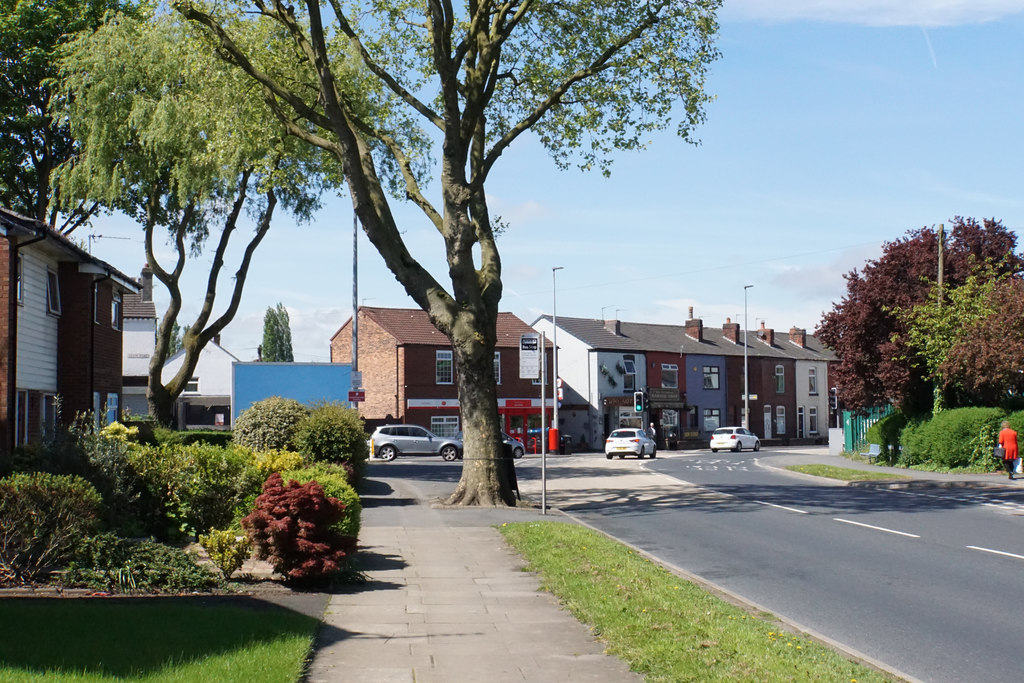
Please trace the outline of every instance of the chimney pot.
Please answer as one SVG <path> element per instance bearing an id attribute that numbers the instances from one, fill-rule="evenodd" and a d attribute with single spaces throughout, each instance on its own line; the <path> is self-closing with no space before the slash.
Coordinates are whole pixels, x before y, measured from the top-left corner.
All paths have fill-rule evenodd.
<path id="1" fill-rule="evenodd" d="M 694 307 L 689 305 L 688 310 L 688 319 L 693 319 L 694 315 Z"/>

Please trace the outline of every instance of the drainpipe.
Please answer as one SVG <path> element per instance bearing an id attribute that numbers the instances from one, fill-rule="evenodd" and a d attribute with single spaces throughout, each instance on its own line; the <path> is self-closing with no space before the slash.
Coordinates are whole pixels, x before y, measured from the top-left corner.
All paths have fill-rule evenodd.
<path id="1" fill-rule="evenodd" d="M 97 315 L 98 311 L 96 307 L 98 292 L 98 283 L 111 279 L 109 271 L 102 277 L 98 278 L 92 280 L 91 315 L 89 322 L 90 330 L 89 361 L 89 383 L 90 399 L 95 393 L 95 335 Z M 94 416 L 94 424 L 98 426 L 100 422 L 100 417 L 98 414 Z M 102 410 L 105 405 L 102 401 L 101 397 L 100 409 Z"/>

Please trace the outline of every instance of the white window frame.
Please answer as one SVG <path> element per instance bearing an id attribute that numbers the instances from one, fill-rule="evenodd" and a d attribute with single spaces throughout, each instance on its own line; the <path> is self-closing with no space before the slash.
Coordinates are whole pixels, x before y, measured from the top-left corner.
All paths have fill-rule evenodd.
<path id="1" fill-rule="evenodd" d="M 623 356 L 622 361 L 624 370 L 623 389 L 630 392 L 634 391 L 636 386 L 636 367 L 635 356 L 631 355 Z"/>
<path id="2" fill-rule="evenodd" d="M 92 403 L 94 427 L 95 431 L 99 431 L 101 427 L 101 418 L 103 413 L 102 396 L 99 391 L 94 391 L 93 394 Z"/>
<path id="3" fill-rule="evenodd" d="M 440 385 L 450 385 L 454 383 L 454 369 L 453 352 L 450 350 L 435 350 L 435 384 Z"/>
<path id="4" fill-rule="evenodd" d="M 23 255 L 18 254 L 16 264 L 16 294 L 18 305 L 24 305 L 24 288 L 23 284 L 24 278 L 24 264 Z"/>
<path id="5" fill-rule="evenodd" d="M 200 380 L 198 376 L 193 376 L 186 383 L 182 393 L 191 394 L 196 394 L 200 393 Z"/>
<path id="6" fill-rule="evenodd" d="M 57 271 L 47 267 L 46 299 L 47 297 L 47 313 L 60 316 L 61 312 L 61 304 L 59 286 L 59 277 Z"/>
<path id="7" fill-rule="evenodd" d="M 119 291 L 115 290 L 112 292 L 111 311 L 111 327 L 115 330 L 121 330 L 121 324 L 122 296 Z"/>
<path id="8" fill-rule="evenodd" d="M 817 406 L 808 406 L 808 435 L 814 435 L 818 434 L 818 421 Z"/>
<path id="9" fill-rule="evenodd" d="M 812 368 L 808 368 L 808 387 L 809 395 L 818 395 L 818 389 L 816 368 L 810 367 Z"/>
<path id="10" fill-rule="evenodd" d="M 40 423 L 40 433 L 44 439 L 52 438 L 56 432 L 57 410 L 57 398 L 55 394 L 50 394 L 44 393 L 41 398 Z"/>
<path id="11" fill-rule="evenodd" d="M 719 390 L 721 386 L 720 375 L 720 368 L 717 366 L 703 366 L 703 388 L 706 390 Z M 709 383 L 715 385 L 709 387 Z"/>
<path id="12" fill-rule="evenodd" d="M 500 386 L 501 383 L 501 355 L 500 351 L 494 351 L 494 367 L 495 383 Z"/>
<path id="13" fill-rule="evenodd" d="M 670 388 L 677 389 L 679 388 L 678 377 L 678 364 L 671 364 L 661 363 L 661 388 Z M 674 382 L 666 383 L 666 372 L 670 373 L 670 377 L 674 374 Z"/>
<path id="14" fill-rule="evenodd" d="M 444 415 L 440 416 L 431 416 L 430 431 L 438 436 L 446 438 L 451 438 L 456 436 L 460 430 L 459 423 L 459 416 L 455 415 L 453 416 Z"/>
<path id="15" fill-rule="evenodd" d="M 703 420 L 702 425 L 705 432 L 712 432 L 721 426 L 721 410 L 718 408 L 705 408 L 703 411 Z M 714 426 L 709 426 L 709 420 L 713 422 Z"/>
<path id="16" fill-rule="evenodd" d="M 784 437 L 786 433 L 786 413 L 785 406 L 781 405 L 777 405 L 775 412 L 775 437 Z"/>
<path id="17" fill-rule="evenodd" d="M 785 394 L 785 369 L 783 365 L 775 365 L 775 393 L 780 394 Z"/>

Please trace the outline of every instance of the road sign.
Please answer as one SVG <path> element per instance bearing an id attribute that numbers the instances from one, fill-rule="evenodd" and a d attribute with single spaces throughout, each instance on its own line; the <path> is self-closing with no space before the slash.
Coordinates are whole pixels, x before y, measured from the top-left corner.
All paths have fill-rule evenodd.
<path id="1" fill-rule="evenodd" d="M 536 379 L 540 378 L 540 335 L 537 333 L 527 333 L 521 335 L 520 344 L 520 379 Z"/>
<path id="2" fill-rule="evenodd" d="M 365 391 L 361 390 L 357 391 L 348 391 L 348 402 L 365 402 Z"/>
<path id="3" fill-rule="evenodd" d="M 747 396 L 748 400 L 754 401 L 758 400 L 758 395 L 756 394 L 750 394 L 748 395 Z"/>

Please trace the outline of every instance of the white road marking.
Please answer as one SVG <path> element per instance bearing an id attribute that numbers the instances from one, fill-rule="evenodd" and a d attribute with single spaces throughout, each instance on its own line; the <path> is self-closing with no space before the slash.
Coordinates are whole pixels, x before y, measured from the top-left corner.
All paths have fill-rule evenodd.
<path id="1" fill-rule="evenodd" d="M 803 514 L 808 514 L 808 511 L 798 509 L 784 506 L 763 501 L 755 500 L 756 503 L 796 513 Z"/>
<path id="2" fill-rule="evenodd" d="M 975 550 L 1014 558 L 1024 560 L 1024 556 L 1017 554 L 981 547 L 969 545 L 966 548 Z"/>
<path id="3" fill-rule="evenodd" d="M 919 535 L 871 525 L 841 518 L 834 518 L 835 521 L 858 526 L 871 529 L 913 538 L 920 538 Z"/>

